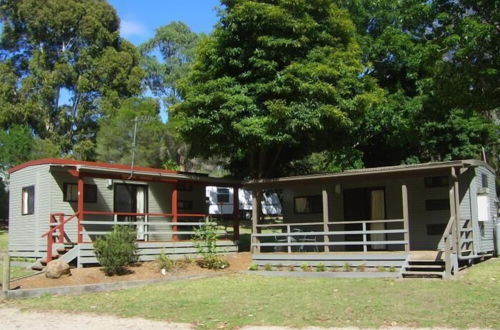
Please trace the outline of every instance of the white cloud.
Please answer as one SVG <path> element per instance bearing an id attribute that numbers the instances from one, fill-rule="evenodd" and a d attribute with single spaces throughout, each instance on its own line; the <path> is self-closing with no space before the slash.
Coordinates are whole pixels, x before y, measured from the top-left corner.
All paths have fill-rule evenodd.
<path id="1" fill-rule="evenodd" d="M 147 34 L 147 28 L 142 24 L 141 23 L 127 20 L 122 20 L 120 29 L 122 36 L 126 37 L 137 36 L 143 36 Z"/>

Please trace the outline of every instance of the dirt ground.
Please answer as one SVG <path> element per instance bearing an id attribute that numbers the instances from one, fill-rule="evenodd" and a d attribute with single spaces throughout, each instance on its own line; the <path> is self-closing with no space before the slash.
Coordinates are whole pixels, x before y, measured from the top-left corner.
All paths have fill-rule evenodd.
<path id="1" fill-rule="evenodd" d="M 129 267 L 130 273 L 118 276 L 106 276 L 100 267 L 75 268 L 71 270 L 71 276 L 67 276 L 56 279 L 50 279 L 46 278 L 44 273 L 23 279 L 17 280 L 11 282 L 11 288 L 27 289 L 36 288 L 57 287 L 89 284 L 108 283 L 122 281 L 131 281 L 170 278 L 192 275 L 200 275 L 218 273 L 232 273 L 247 270 L 251 262 L 251 254 L 247 252 L 232 254 L 225 257 L 230 265 L 227 269 L 214 271 L 202 268 L 195 263 L 189 264 L 186 268 L 162 275 L 156 263 L 157 262 L 144 262 L 134 266 Z"/>

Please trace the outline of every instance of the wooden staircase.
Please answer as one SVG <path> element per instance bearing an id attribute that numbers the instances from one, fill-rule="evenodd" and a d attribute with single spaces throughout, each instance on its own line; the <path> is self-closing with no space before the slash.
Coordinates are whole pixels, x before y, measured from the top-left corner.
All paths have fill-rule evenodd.
<path id="1" fill-rule="evenodd" d="M 69 263 L 75 258 L 73 251 L 75 250 L 75 243 L 65 243 L 55 248 L 58 253 L 52 254 L 52 260 L 63 260 Z M 39 259 L 30 267 L 34 270 L 40 271 L 44 270 L 48 262 L 46 257 Z"/>
<path id="2" fill-rule="evenodd" d="M 445 275 L 445 261 L 438 259 L 430 259 L 426 260 L 409 260 L 406 265 L 402 273 L 403 278 L 436 278 L 443 279 Z"/>

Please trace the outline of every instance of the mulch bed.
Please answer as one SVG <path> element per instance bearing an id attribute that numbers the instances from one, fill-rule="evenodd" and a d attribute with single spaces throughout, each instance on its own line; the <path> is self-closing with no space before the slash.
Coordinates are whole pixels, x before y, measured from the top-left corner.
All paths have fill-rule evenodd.
<path id="1" fill-rule="evenodd" d="M 77 268 L 71 269 L 71 276 L 67 276 L 56 279 L 50 279 L 46 278 L 44 273 L 27 278 L 11 281 L 11 288 L 28 289 L 38 288 L 59 287 L 89 284 L 109 283 L 123 281 L 151 280 L 156 279 L 182 277 L 190 275 L 201 275 L 219 273 L 225 273 L 229 274 L 247 270 L 251 262 L 251 254 L 247 252 L 232 254 L 225 257 L 231 266 L 223 270 L 212 270 L 201 268 L 194 262 L 188 265 L 184 268 L 175 270 L 164 275 L 162 275 L 156 262 L 143 262 L 129 267 L 130 273 L 124 275 L 106 276 L 101 267 L 95 267 Z"/>

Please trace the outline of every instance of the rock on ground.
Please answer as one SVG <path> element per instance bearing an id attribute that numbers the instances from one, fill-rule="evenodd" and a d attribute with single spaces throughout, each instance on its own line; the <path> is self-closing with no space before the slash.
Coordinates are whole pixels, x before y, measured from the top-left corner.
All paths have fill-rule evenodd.
<path id="1" fill-rule="evenodd" d="M 64 275 L 71 275 L 70 266 L 65 262 L 61 260 L 53 260 L 48 263 L 46 269 L 45 268 L 47 278 L 56 279 L 57 279 Z"/>

